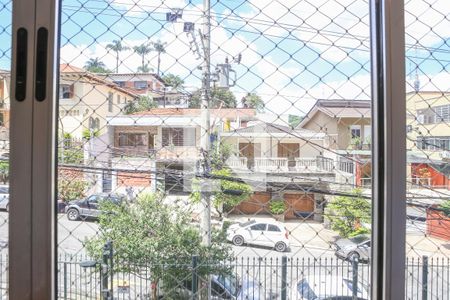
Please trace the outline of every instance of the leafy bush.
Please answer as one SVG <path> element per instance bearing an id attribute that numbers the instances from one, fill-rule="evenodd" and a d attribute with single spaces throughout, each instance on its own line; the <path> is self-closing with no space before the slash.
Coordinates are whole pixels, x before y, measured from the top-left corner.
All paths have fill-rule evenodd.
<path id="1" fill-rule="evenodd" d="M 9 179 L 9 161 L 0 161 L 0 181 L 4 183 L 8 181 Z"/>
<path id="2" fill-rule="evenodd" d="M 328 205 L 328 211 L 325 216 L 331 222 L 331 228 L 339 233 L 342 237 L 349 237 L 353 235 L 357 232 L 363 231 L 361 223 L 370 223 L 371 219 L 371 204 L 368 200 L 364 198 L 360 189 L 354 189 L 350 196 L 340 196 L 333 199 Z"/>
<path id="3" fill-rule="evenodd" d="M 92 132 L 89 129 L 85 128 L 82 132 L 82 136 L 85 140 L 89 140 L 92 137 L 97 137 L 99 136 L 99 132 L 100 131 L 96 130 Z"/>
<path id="4" fill-rule="evenodd" d="M 72 200 L 83 198 L 86 196 L 85 194 L 88 183 L 85 181 L 81 179 L 70 179 L 72 180 L 64 179 L 59 179 L 58 182 L 58 190 L 60 199 L 64 201 L 65 202 Z"/>
<path id="5" fill-rule="evenodd" d="M 218 179 L 219 185 L 216 191 L 213 192 L 213 205 L 217 212 L 221 215 L 223 208 L 223 212 L 228 212 L 243 201 L 248 199 L 252 193 L 252 187 L 248 184 L 231 180 L 225 178 L 234 178 L 230 169 L 212 170 L 212 174 L 220 177 L 224 177 L 224 179 Z M 194 179 L 192 183 L 192 192 L 189 198 L 195 203 L 200 203 L 201 199 L 200 179 Z"/>
<path id="6" fill-rule="evenodd" d="M 442 211 L 447 217 L 450 217 L 450 200 L 445 201 L 447 202 L 442 203 L 439 207 Z"/>
<path id="7" fill-rule="evenodd" d="M 79 148 L 74 148 L 70 149 L 65 149 L 61 151 L 58 151 L 58 159 L 59 163 L 72 164 L 83 164 L 84 160 L 84 156 L 83 149 Z"/>
<path id="8" fill-rule="evenodd" d="M 270 204 L 269 208 L 271 213 L 277 215 L 284 214 L 285 211 L 287 207 L 286 206 L 285 202 L 282 200 L 274 200 L 276 201 L 271 201 Z"/>

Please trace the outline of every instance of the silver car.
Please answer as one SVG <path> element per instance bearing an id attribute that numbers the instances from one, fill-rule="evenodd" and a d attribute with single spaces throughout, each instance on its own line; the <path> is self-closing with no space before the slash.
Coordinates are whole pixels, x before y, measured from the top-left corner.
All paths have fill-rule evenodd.
<path id="1" fill-rule="evenodd" d="M 0 185 L 0 209 L 2 209 L 8 211 L 9 211 L 9 186 L 7 185 Z"/>
<path id="2" fill-rule="evenodd" d="M 366 261 L 370 260 L 371 244 L 370 235 L 359 235 L 352 238 L 346 239 L 340 239 L 335 242 L 336 252 L 335 250 L 335 255 L 343 259 L 351 260 L 356 259 Z"/>
<path id="3" fill-rule="evenodd" d="M 290 296 L 290 300 L 298 299 L 299 300 L 352 300 L 356 299 L 361 300 L 365 300 L 369 298 L 369 286 L 359 280 L 354 288 L 352 279 L 346 278 L 339 276 L 318 274 L 314 276 L 307 276 L 299 281 L 293 290 L 294 294 Z M 354 293 L 356 297 L 352 297 Z"/>

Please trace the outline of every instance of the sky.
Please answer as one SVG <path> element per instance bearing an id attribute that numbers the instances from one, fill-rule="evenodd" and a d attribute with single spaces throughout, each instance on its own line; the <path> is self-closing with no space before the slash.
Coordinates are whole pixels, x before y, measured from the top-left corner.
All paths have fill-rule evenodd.
<path id="1" fill-rule="evenodd" d="M 211 0 L 212 25 L 211 30 L 211 61 L 213 71 L 216 65 L 242 54 L 241 64 L 232 63 L 232 67 L 236 72 L 236 84 L 231 89 L 240 100 L 248 92 L 259 94 L 266 103 L 266 112 L 282 116 L 290 114 L 304 115 L 318 98 L 333 99 L 370 99 L 370 62 L 369 9 L 368 0 L 220 0 Z M 202 27 L 202 1 L 169 0 L 63 0 L 61 19 L 61 62 L 83 67 L 88 59 L 98 57 L 111 69 L 115 69 L 115 54 L 105 47 L 113 40 L 119 40 L 131 49 L 120 53 L 120 72 L 134 72 L 141 63 L 141 58 L 131 50 L 135 46 L 158 40 L 166 43 L 166 52 L 161 57 L 161 73 L 166 74 L 171 73 L 179 76 L 185 80 L 186 89 L 195 90 L 201 86 L 201 72 L 198 68 L 203 62 L 194 51 L 192 35 L 188 37 L 183 31 L 183 22 L 193 22 L 195 26 L 195 39 L 201 50 L 201 40 L 199 31 Z M 449 20 L 444 17 L 450 13 L 446 0 L 423 1 L 419 0 L 410 0 L 405 2 L 406 48 L 406 70 L 409 90 L 416 75 L 420 78 L 422 89 L 449 91 L 450 35 Z M 10 59 L 11 1 L 0 0 L 0 68 L 9 69 Z M 182 18 L 173 23 L 166 21 L 165 14 L 176 9 L 182 9 Z M 145 58 L 156 72 L 157 54 L 153 51 Z"/>

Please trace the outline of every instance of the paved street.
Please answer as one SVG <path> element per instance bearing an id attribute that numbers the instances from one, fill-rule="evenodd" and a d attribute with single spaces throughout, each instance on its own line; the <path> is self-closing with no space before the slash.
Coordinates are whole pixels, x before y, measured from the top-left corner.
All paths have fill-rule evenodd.
<path id="1" fill-rule="evenodd" d="M 279 258 L 284 255 L 295 258 L 310 257 L 334 257 L 334 252 L 331 246 L 331 242 L 337 238 L 336 233 L 328 229 L 324 228 L 323 224 L 310 221 L 305 222 L 293 221 L 288 221 L 284 224 L 290 233 L 289 237 L 291 245 L 289 252 L 281 253 L 266 248 L 251 246 L 233 247 L 235 255 L 239 257 L 266 257 Z M 98 227 L 95 221 L 69 221 L 64 214 L 58 214 L 58 249 L 60 254 L 85 254 L 83 244 L 86 239 L 98 234 Z M 425 255 L 436 257 L 450 256 L 450 242 L 432 238 L 425 236 L 426 227 L 424 222 L 414 221 L 416 222 L 408 221 L 407 228 L 407 255 L 415 257 Z M 3 211 L 0 214 L 0 248 L 6 248 L 8 241 L 8 230 L 7 213 Z M 248 217 L 234 217 L 230 221 L 243 221 L 248 219 Z M 263 220 L 271 218 L 267 216 L 259 216 L 254 218 Z"/>

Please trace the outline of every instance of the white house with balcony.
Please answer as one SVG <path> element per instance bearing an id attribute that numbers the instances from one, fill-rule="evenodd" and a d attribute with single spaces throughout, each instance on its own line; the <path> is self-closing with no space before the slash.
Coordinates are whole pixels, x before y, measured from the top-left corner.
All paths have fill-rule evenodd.
<path id="1" fill-rule="evenodd" d="M 123 188 L 127 186 L 150 187 L 154 188 L 157 181 L 168 191 L 174 193 L 183 193 L 184 186 L 190 189 L 191 185 L 173 174 L 192 173 L 195 169 L 197 161 L 202 158 L 201 153 L 201 128 L 202 122 L 200 109 L 168 108 L 156 108 L 130 115 L 122 115 L 107 117 L 108 130 L 107 139 L 103 144 L 105 148 L 99 152 L 108 153 L 110 166 L 119 170 L 112 175 L 112 190 Z M 244 126 L 250 121 L 255 120 L 255 109 L 210 109 L 212 139 L 216 138 L 225 130 L 230 130 Z M 148 170 L 148 178 L 143 180 L 142 170 Z M 137 176 L 131 176 L 136 171 L 142 172 Z"/>

